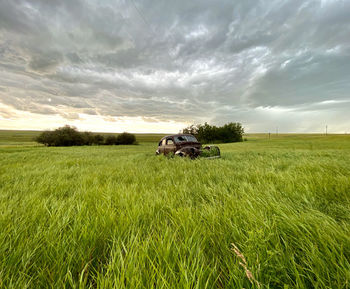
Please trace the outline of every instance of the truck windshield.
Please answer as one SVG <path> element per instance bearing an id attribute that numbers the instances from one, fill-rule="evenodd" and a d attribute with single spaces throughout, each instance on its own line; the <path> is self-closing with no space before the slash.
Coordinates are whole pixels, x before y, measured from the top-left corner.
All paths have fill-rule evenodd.
<path id="1" fill-rule="evenodd" d="M 180 136 L 176 136 L 175 138 L 175 142 L 179 143 L 180 142 L 198 142 L 196 138 L 194 136 L 188 135 L 184 135 Z"/>

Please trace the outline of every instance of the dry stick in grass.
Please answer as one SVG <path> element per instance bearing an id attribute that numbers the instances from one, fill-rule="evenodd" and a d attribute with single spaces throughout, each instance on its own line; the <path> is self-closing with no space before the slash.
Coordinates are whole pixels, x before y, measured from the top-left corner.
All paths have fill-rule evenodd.
<path id="1" fill-rule="evenodd" d="M 260 284 L 254 277 L 251 271 L 248 269 L 247 262 L 244 256 L 240 251 L 237 246 L 233 243 L 231 243 L 232 247 L 233 247 L 232 249 L 236 255 L 236 256 L 242 260 L 243 261 L 238 263 L 244 268 L 247 277 L 251 283 L 252 284 L 256 283 L 257 287 L 260 288 Z"/>

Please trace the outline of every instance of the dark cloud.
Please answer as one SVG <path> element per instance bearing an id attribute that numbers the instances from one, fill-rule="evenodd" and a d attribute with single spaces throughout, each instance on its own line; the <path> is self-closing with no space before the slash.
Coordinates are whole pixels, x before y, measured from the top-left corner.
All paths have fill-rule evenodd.
<path id="1" fill-rule="evenodd" d="M 33 55 L 31 60 L 29 63 L 29 68 L 35 72 L 47 73 L 51 73 L 55 71 L 58 65 L 61 64 L 63 58 L 61 54 L 56 52 L 56 53 L 50 52 L 52 53 L 44 53 L 46 52 L 35 55 Z"/>
<path id="2" fill-rule="evenodd" d="M 345 50 L 341 55 L 324 52 L 317 54 L 308 51 L 291 59 L 288 59 L 279 65 L 278 64 L 270 68 L 260 79 L 256 81 L 254 89 L 250 96 L 253 104 L 258 105 L 283 106 L 287 106 L 312 103 L 318 101 L 349 99 L 350 84 L 349 80 L 350 74 L 350 62 L 347 61 L 350 56 Z"/>
<path id="3" fill-rule="evenodd" d="M 60 115 L 68 119 L 80 119 L 79 114 L 99 115 L 110 121 L 122 116 L 141 117 L 144 121 L 171 120 L 185 122 L 211 121 L 218 124 L 228 121 L 241 121 L 252 130 L 261 130 L 278 123 L 286 130 L 314 130 L 320 122 L 329 118 L 336 122 L 337 117 L 343 121 L 342 114 L 345 108 L 349 110 L 350 68 L 350 24 L 348 17 L 350 10 L 350 2 L 343 0 L 315 0 L 257 1 L 249 0 L 216 2 L 211 0 L 193 1 L 109 0 L 101 1 L 35 0 L 0 0 L 0 102 L 16 109 L 47 115 Z M 295 127 L 295 117 L 302 119 L 303 125 Z"/>

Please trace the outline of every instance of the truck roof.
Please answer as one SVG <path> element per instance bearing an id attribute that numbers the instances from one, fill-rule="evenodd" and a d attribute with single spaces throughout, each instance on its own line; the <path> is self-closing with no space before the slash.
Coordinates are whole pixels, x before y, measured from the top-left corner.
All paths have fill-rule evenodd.
<path id="1" fill-rule="evenodd" d="M 160 140 L 166 139 L 164 138 L 172 137 L 185 136 L 189 136 L 196 137 L 194 135 L 190 134 L 175 134 L 173 135 L 169 135 L 165 136 Z"/>

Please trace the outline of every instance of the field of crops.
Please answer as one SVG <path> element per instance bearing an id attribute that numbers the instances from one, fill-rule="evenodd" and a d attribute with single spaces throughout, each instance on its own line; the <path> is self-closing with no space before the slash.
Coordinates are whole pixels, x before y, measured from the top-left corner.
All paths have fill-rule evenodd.
<path id="1" fill-rule="evenodd" d="M 280 135 L 269 138 L 265 135 L 250 135 L 247 142 L 221 145 L 222 158 L 213 160 L 156 157 L 154 153 L 159 135 L 138 136 L 139 146 L 101 146 L 58 148 L 38 146 L 31 142 L 31 136 L 1 131 L 0 139 L 0 288 L 244 288 L 350 288 L 350 135 Z"/>

